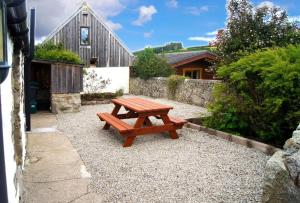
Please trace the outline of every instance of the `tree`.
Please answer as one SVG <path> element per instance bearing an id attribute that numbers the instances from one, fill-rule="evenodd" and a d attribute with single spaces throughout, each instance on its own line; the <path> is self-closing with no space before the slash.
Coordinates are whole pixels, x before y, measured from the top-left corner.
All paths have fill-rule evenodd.
<path id="1" fill-rule="evenodd" d="M 221 38 L 217 48 L 218 54 L 223 57 L 225 63 L 229 63 L 237 60 L 241 57 L 254 52 L 259 49 L 277 46 L 283 47 L 292 44 L 296 44 L 300 43 L 300 34 L 295 23 L 289 22 L 288 16 L 286 11 L 278 7 L 265 5 L 257 7 L 253 6 L 250 0 L 228 0 L 227 7 L 227 11 L 228 15 L 226 28 Z"/>
<path id="2" fill-rule="evenodd" d="M 160 57 L 155 54 L 153 50 L 153 49 L 148 48 L 143 51 L 143 52 L 139 53 L 133 65 L 133 70 L 135 75 L 143 79 L 148 79 L 152 77 L 166 77 L 171 75 L 174 71 L 169 65 L 164 57 Z"/>

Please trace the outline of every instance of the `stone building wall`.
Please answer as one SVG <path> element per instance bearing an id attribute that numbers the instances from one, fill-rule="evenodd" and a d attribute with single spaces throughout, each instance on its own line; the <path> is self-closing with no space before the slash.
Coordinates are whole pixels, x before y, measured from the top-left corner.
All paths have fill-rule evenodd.
<path id="1" fill-rule="evenodd" d="M 285 144 L 283 151 L 278 151 L 268 160 L 266 168 L 266 174 L 264 180 L 264 186 L 262 202 L 271 203 L 300 202 L 300 123 L 298 127 L 293 133 L 292 138 L 288 139 Z"/>
<path id="2" fill-rule="evenodd" d="M 27 141 L 25 131 L 24 99 L 24 86 L 23 82 L 24 70 L 24 55 L 13 43 L 10 37 L 7 38 L 8 46 L 8 63 L 10 66 L 9 72 L 7 77 L 0 86 L 1 95 L 0 96 L 2 113 L 3 139 L 3 147 L 5 158 L 6 179 L 8 198 L 8 202 L 17 202 L 22 201 L 23 170 L 24 169 L 26 150 L 26 145 Z"/>
<path id="3" fill-rule="evenodd" d="M 197 105 L 203 107 L 207 105 L 210 100 L 212 95 L 212 91 L 214 84 L 218 83 L 221 81 L 211 80 L 205 80 L 187 79 L 178 85 L 176 92 L 175 97 L 171 97 L 175 100 L 184 103 Z M 167 78 L 154 78 L 146 80 L 143 80 L 139 78 L 130 78 L 130 89 L 129 91 L 131 94 L 148 96 L 156 98 L 171 98 L 169 92 L 167 82 Z"/>
<path id="4" fill-rule="evenodd" d="M 63 113 L 75 112 L 79 112 L 80 110 L 81 104 L 81 100 L 80 93 L 71 93 L 67 94 L 52 94 L 51 99 L 51 111 L 56 114 Z"/>

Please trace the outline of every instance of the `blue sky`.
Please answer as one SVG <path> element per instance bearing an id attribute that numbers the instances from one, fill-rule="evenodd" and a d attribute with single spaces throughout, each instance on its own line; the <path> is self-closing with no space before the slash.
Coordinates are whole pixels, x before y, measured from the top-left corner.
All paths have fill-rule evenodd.
<path id="1" fill-rule="evenodd" d="M 148 45 L 152 46 L 161 45 L 171 41 L 175 41 L 182 42 L 187 47 L 191 46 L 206 45 L 208 41 L 193 41 L 188 39 L 192 37 L 201 37 L 209 39 L 213 36 L 211 32 L 224 27 L 226 19 L 226 0 L 179 0 L 175 1 L 153 0 L 141 0 L 127 7 L 121 14 L 110 19 L 121 24 L 122 28 L 116 31 L 120 37 L 131 50 L 135 50 L 143 48 Z M 152 19 L 145 23 L 141 26 L 137 26 L 132 23 L 137 17 L 138 13 L 138 8 L 141 6 L 152 6 L 158 11 L 152 15 Z M 300 18 L 300 5 L 299 0 L 278 0 L 276 1 L 269 1 L 286 9 L 287 9 L 290 16 L 296 16 Z M 265 1 L 252 1 L 257 5 Z"/>
<path id="2" fill-rule="evenodd" d="M 185 47 L 204 45 L 208 44 L 208 41 L 214 37 L 213 32 L 224 27 L 226 19 L 226 0 L 87 0 L 88 4 L 107 22 L 127 46 L 132 51 L 142 49 L 147 46 L 154 46 L 163 45 L 169 42 L 182 42 Z M 81 4 L 83 0 L 28 0 L 29 7 L 36 6 L 38 19 L 37 24 L 37 38 L 41 39 L 45 37 L 67 17 L 71 15 Z M 300 20 L 300 9 L 299 0 L 270 0 L 266 1 L 260 0 L 253 0 L 254 6 L 263 3 L 270 6 L 274 5 L 279 6 L 287 10 L 290 17 Z M 51 10 L 51 15 L 48 14 Z"/>

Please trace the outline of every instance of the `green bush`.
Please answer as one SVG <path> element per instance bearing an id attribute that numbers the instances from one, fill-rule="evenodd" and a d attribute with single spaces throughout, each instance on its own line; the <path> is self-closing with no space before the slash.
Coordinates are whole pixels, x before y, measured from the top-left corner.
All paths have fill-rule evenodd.
<path id="1" fill-rule="evenodd" d="M 269 49 L 265 51 L 261 51 L 245 57 L 236 62 L 229 65 L 221 67 L 217 72 L 218 76 L 224 79 L 224 83 L 215 86 L 214 91 L 214 100 L 209 107 L 212 116 L 205 120 L 205 124 L 211 127 L 221 130 L 241 134 L 252 137 L 255 136 L 266 141 L 270 141 L 276 144 L 282 144 L 290 135 L 300 120 L 300 46 L 290 46 L 286 48 Z"/>
<path id="2" fill-rule="evenodd" d="M 66 50 L 64 49 L 62 44 L 60 44 L 56 45 L 51 42 L 47 42 L 43 44 L 41 44 L 36 46 L 35 51 L 35 59 L 46 60 L 58 62 L 64 62 L 68 63 L 81 64 L 83 63 L 78 55 L 68 50 Z"/>
<path id="3" fill-rule="evenodd" d="M 133 70 L 135 75 L 143 79 L 148 79 L 152 77 L 167 77 L 171 75 L 174 71 L 169 65 L 166 60 L 165 58 L 157 56 L 153 51 L 152 49 L 145 49 L 145 51 L 137 55 L 137 59 L 135 61 L 133 65 Z"/>
<path id="4" fill-rule="evenodd" d="M 177 90 L 179 84 L 183 82 L 186 78 L 187 77 L 176 75 L 170 75 L 172 76 L 168 77 L 167 83 L 168 91 L 169 95 L 168 96 L 172 99 L 174 99 L 176 94 L 176 90 Z"/>
<path id="5" fill-rule="evenodd" d="M 115 97 L 121 96 L 117 93 L 113 93 L 107 92 L 109 93 L 86 93 L 81 95 L 81 100 L 86 101 L 100 101 L 112 99 L 117 98 Z"/>

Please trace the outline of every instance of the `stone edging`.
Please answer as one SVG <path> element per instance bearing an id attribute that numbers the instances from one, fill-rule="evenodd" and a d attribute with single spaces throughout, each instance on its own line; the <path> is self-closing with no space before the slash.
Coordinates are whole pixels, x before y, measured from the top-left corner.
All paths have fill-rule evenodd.
<path id="1" fill-rule="evenodd" d="M 194 124 L 189 122 L 189 123 L 186 124 L 185 127 L 201 131 L 203 131 L 211 135 L 213 135 L 231 142 L 233 142 L 237 144 L 245 146 L 249 148 L 253 148 L 262 152 L 268 155 L 272 155 L 276 152 L 282 150 L 280 149 L 275 147 L 267 144 L 252 140 L 247 138 L 241 137 L 235 135 L 220 131 L 210 128 L 209 128 L 199 125 Z"/>

